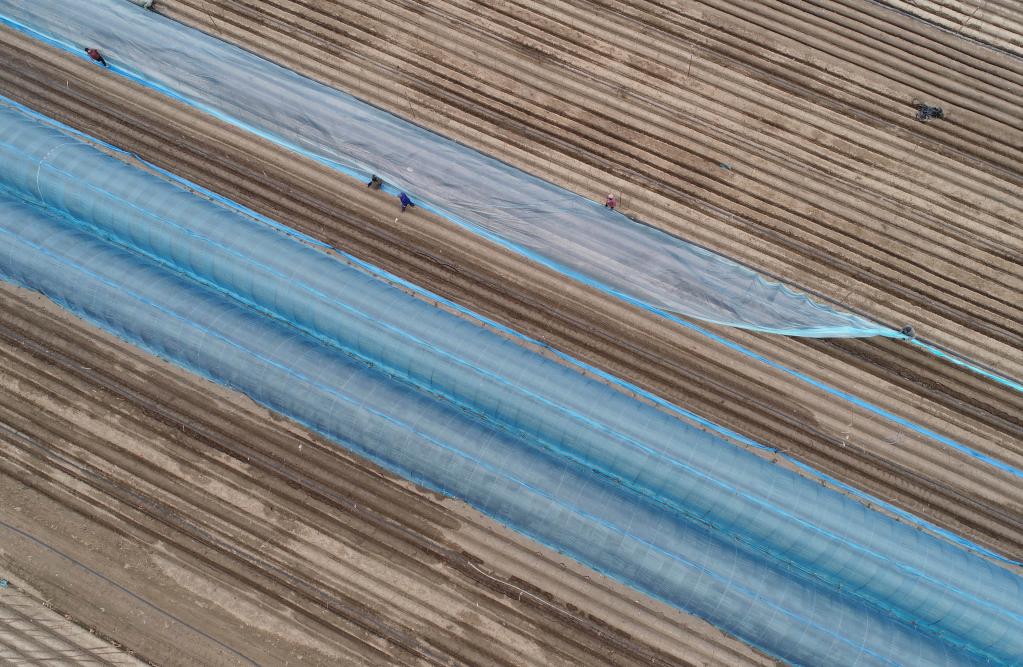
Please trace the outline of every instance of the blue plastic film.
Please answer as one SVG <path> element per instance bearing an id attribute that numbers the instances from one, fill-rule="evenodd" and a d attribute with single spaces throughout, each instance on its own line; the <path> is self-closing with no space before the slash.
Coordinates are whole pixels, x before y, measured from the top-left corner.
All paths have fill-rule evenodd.
<path id="1" fill-rule="evenodd" d="M 1023 581 L 1010 571 L 877 512 L 473 323 L 454 316 L 292 238 L 144 172 L 9 107 L 0 107 L 0 183 L 10 193 L 0 214 L 0 274 L 44 293 L 125 338 L 232 387 L 422 482 L 467 500 L 513 526 L 647 592 L 701 615 L 780 656 L 828 655 L 821 644 L 795 642 L 790 624 L 810 624 L 859 656 L 892 656 L 875 638 L 924 635 L 939 650 L 1003 660 L 1023 649 Z M 735 612 L 753 597 L 772 607 L 774 631 Z M 414 436 L 408 448 L 434 452 L 438 461 L 412 463 L 402 444 Z M 550 502 L 539 515 L 514 488 L 528 489 Z M 761 577 L 791 587 L 769 594 L 752 580 Z M 483 479 L 507 485 L 507 494 L 491 499 Z M 738 560 L 755 570 L 737 575 L 721 565 Z M 866 623 L 878 633 L 867 642 L 851 632 Z M 693 569 L 714 575 L 692 578 Z"/>
<path id="2" fill-rule="evenodd" d="M 322 342 L 300 334 L 282 322 L 264 316 L 149 259 L 86 232 L 46 211 L 0 193 L 0 276 L 39 291 L 121 337 L 214 380 L 246 392 L 265 405 L 290 416 L 411 479 L 463 499 L 501 521 L 616 578 L 704 618 L 771 653 L 796 664 L 949 665 L 985 664 L 990 654 L 945 639 L 880 609 L 848 590 L 841 590 L 773 559 L 703 522 L 683 516 L 608 478 L 471 415 Z M 989 629 L 989 616 L 1001 613 L 996 609 L 968 615 L 956 610 L 954 594 L 936 611 Z M 913 584 L 894 578 L 888 582 L 894 592 L 909 591 Z"/>
<path id="3" fill-rule="evenodd" d="M 687 318 L 770 333 L 818 337 L 901 336 L 897 331 L 816 301 L 727 258 L 646 225 L 356 99 L 205 34 L 120 0 L 92 0 L 69 11 L 66 2 L 55 0 L 0 0 L 0 13 L 11 24 L 31 30 L 84 57 L 84 46 L 99 47 L 113 70 L 361 179 L 376 173 L 394 190 L 409 192 L 417 203 L 494 241 L 590 285 L 624 297 L 641 306 Z"/>
<path id="4" fill-rule="evenodd" d="M 73 128 L 0 96 L 0 102 L 50 127 L 117 154 L 124 156 L 167 179 L 241 214 L 245 217 L 302 241 L 306 244 L 326 250 L 371 275 L 410 291 L 429 302 L 439 304 L 473 321 L 525 343 L 534 349 L 542 349 L 566 363 L 635 396 L 640 396 L 663 409 L 703 428 L 723 436 L 728 440 L 764 451 L 769 451 L 800 469 L 802 473 L 824 481 L 859 499 L 870 506 L 882 508 L 902 520 L 981 555 L 1015 566 L 1023 565 L 961 536 L 928 522 L 877 497 L 850 486 L 805 464 L 775 448 L 766 446 L 712 422 L 639 387 L 565 354 L 541 341 L 526 336 L 430 291 L 370 264 L 325 243 L 288 227 L 166 170 L 145 161 L 135 155 L 83 133 Z"/>

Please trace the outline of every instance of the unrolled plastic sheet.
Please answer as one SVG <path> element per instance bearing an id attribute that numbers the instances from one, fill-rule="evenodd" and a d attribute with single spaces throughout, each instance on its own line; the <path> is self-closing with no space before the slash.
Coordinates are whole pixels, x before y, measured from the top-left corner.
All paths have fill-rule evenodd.
<path id="1" fill-rule="evenodd" d="M 114 69 L 263 136 L 359 177 L 377 174 L 394 190 L 406 191 L 419 203 L 474 231 L 567 274 L 644 307 L 686 318 L 778 334 L 819 337 L 901 336 L 897 331 L 816 301 L 731 260 L 630 219 L 625 216 L 381 110 L 219 40 L 121 0 L 93 0 L 75 4 L 72 12 L 66 0 L 0 0 L 0 14 L 13 24 L 39 32 L 79 54 L 85 46 L 97 46 Z"/>
<path id="2" fill-rule="evenodd" d="M 86 232 L 53 213 L 12 197 L 0 188 L 0 276 L 39 291 L 115 334 L 210 378 L 246 392 L 263 403 L 432 488 L 463 498 L 501 521 L 608 574 L 702 617 L 794 664 L 916 665 L 985 665 L 990 657 L 925 631 L 923 626 L 883 611 L 863 599 L 768 558 L 751 545 L 677 512 L 585 467 L 461 410 L 311 337 L 296 335 L 292 327 L 256 312 L 149 259 Z M 989 627 L 985 616 L 1006 611 L 992 604 L 986 613 L 961 620 Z M 933 613 L 962 617 L 950 599 Z M 893 593 L 908 593 L 915 587 L 889 578 Z"/>
<path id="3" fill-rule="evenodd" d="M 276 231 L 194 195 L 8 107 L 0 107 L 0 186 L 10 193 L 0 208 L 0 275 L 48 294 L 71 309 L 138 344 L 229 386 L 431 486 L 468 500 L 499 519 L 632 585 L 704 617 L 788 660 L 819 663 L 825 655 L 885 664 L 950 664 L 970 658 L 1004 660 L 1023 651 L 1023 581 L 1010 571 L 877 512 L 462 319 L 434 307 Z"/>

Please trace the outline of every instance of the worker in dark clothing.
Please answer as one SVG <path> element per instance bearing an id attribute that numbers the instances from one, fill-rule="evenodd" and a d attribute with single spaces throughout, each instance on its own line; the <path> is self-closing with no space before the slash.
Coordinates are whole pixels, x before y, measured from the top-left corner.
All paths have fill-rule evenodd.
<path id="1" fill-rule="evenodd" d="M 94 61 L 100 64 L 105 67 L 109 67 L 107 63 L 103 57 L 97 49 L 91 47 L 84 50 L 90 58 Z"/>
<path id="2" fill-rule="evenodd" d="M 401 209 L 403 213 L 408 207 L 415 207 L 415 205 L 407 195 L 406 193 L 402 192 L 398 195 L 401 203 Z"/>
<path id="3" fill-rule="evenodd" d="M 380 189 L 383 184 L 383 182 L 380 178 L 373 174 L 369 183 L 367 183 L 367 187 L 374 189 Z"/>
<path id="4" fill-rule="evenodd" d="M 926 121 L 934 119 L 944 119 L 944 114 L 943 109 L 939 107 L 927 106 L 922 106 L 917 113 L 917 119 L 921 121 Z"/>
<path id="5" fill-rule="evenodd" d="M 918 100 L 912 100 L 912 106 L 917 110 L 916 119 L 925 122 L 935 119 L 944 119 L 944 112 L 942 108 L 928 105 Z"/>

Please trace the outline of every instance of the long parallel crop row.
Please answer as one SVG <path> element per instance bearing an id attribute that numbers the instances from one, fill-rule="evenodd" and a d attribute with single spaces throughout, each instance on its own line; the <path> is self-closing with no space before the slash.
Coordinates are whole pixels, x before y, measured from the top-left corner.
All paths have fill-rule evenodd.
<path id="1" fill-rule="evenodd" d="M 958 37 L 962 36 L 1020 58 L 1023 64 L 1023 8 L 1013 0 L 879 0 L 879 4 L 887 6 L 906 15 L 939 27 Z"/>
<path id="2" fill-rule="evenodd" d="M 1017 118 L 1023 72 L 996 55 L 965 46 L 955 51 L 937 36 L 890 27 L 887 12 L 868 3 L 697 3 L 699 11 L 646 0 L 631 3 L 575 0 L 555 4 L 517 0 L 496 3 L 387 1 L 381 6 L 301 0 L 251 0 L 213 9 L 196 0 L 171 0 L 162 6 L 169 15 L 259 51 L 285 64 L 594 197 L 610 188 L 625 192 L 625 209 L 653 223 L 859 307 L 894 325 L 910 321 L 927 335 L 1018 377 L 1023 311 L 1016 297 L 1023 285 L 1020 185 L 1021 133 Z M 912 119 L 914 97 L 945 105 L 950 113 L 942 124 L 923 124 Z"/>

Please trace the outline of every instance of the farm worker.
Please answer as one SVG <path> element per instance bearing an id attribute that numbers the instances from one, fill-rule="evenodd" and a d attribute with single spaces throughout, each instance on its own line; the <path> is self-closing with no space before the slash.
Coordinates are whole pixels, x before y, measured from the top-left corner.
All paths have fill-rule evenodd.
<path id="1" fill-rule="evenodd" d="M 943 108 L 924 105 L 918 109 L 916 118 L 921 121 L 927 121 L 933 119 L 944 119 Z"/>
<path id="2" fill-rule="evenodd" d="M 376 175 L 372 175 L 369 183 L 367 183 L 367 187 L 374 189 L 380 189 L 384 182 Z"/>
<path id="3" fill-rule="evenodd" d="M 414 207 L 415 205 L 407 195 L 405 192 L 401 192 L 399 196 L 400 201 L 402 206 L 402 212 L 404 212 L 407 207 Z"/>
<path id="4" fill-rule="evenodd" d="M 85 49 L 85 51 L 90 58 L 94 61 L 100 64 L 105 67 L 108 67 L 108 64 L 98 50 L 95 48 L 90 47 Z"/>
<path id="5" fill-rule="evenodd" d="M 617 207 L 617 202 L 616 198 L 614 194 L 608 194 L 605 203 L 605 207 L 609 208 L 613 210 Z"/>

